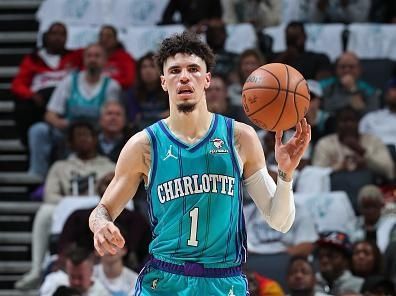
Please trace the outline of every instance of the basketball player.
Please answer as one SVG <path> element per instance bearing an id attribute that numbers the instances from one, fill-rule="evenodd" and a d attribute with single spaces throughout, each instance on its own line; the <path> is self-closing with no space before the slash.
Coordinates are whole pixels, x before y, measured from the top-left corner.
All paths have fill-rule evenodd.
<path id="1" fill-rule="evenodd" d="M 121 152 L 114 177 L 99 204 L 90 216 L 90 227 L 94 234 L 94 243 L 99 254 L 113 253 L 124 245 L 124 239 L 113 222 L 136 191 L 140 182 L 144 180 L 147 189 L 153 240 L 150 245 L 151 258 L 140 273 L 135 289 L 135 295 L 247 295 L 247 282 L 240 265 L 246 261 L 246 234 L 242 209 L 242 185 L 244 184 L 268 223 L 277 230 L 285 232 L 291 227 L 295 214 L 294 200 L 292 190 L 292 176 L 310 140 L 310 127 L 305 120 L 298 124 L 294 137 L 285 145 L 281 143 L 282 131 L 276 134 L 276 157 L 279 168 L 277 186 L 269 176 L 260 142 L 253 128 L 220 115 L 208 112 L 206 102 L 205 91 L 209 86 L 211 77 L 210 70 L 213 65 L 213 52 L 194 35 L 183 33 L 164 40 L 159 50 L 157 62 L 162 74 L 161 79 L 162 88 L 169 94 L 170 116 L 154 124 L 132 137 Z"/>

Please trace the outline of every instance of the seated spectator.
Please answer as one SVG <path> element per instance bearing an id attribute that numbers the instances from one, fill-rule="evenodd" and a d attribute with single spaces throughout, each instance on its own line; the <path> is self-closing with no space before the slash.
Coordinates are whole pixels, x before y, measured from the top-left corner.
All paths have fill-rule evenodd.
<path id="1" fill-rule="evenodd" d="M 264 275 L 280 283 L 282 287 L 286 287 L 286 275 L 287 265 L 291 256 L 299 255 L 308 256 L 312 251 L 314 247 L 314 242 L 317 240 L 318 236 L 308 210 L 296 204 L 296 212 L 295 221 L 290 230 L 286 233 L 282 233 L 273 229 L 262 219 L 262 215 L 253 203 L 244 206 L 244 212 L 246 221 L 247 243 L 249 254 L 247 259 L 247 263 L 250 270 Z"/>
<path id="2" fill-rule="evenodd" d="M 396 23 L 396 2 L 392 0 L 372 0 L 369 16 L 369 22 L 380 23 Z"/>
<path id="3" fill-rule="evenodd" d="M 241 106 L 230 105 L 230 101 L 228 97 L 227 88 L 224 78 L 218 75 L 214 74 L 212 76 L 209 88 L 206 91 L 206 98 L 208 110 L 211 112 L 218 113 L 235 119 L 238 121 L 246 123 L 251 124 L 249 120 L 245 114 Z"/>
<path id="4" fill-rule="evenodd" d="M 362 287 L 361 292 L 366 296 L 396 296 L 396 293 L 394 284 L 389 280 L 382 276 L 372 276 L 368 278 L 367 278 L 364 283 Z"/>
<path id="5" fill-rule="evenodd" d="M 277 282 L 270 279 L 255 272 L 245 271 L 245 274 L 248 282 L 249 294 L 251 296 L 283 296 L 285 295 L 282 289 L 278 283 Z"/>
<path id="6" fill-rule="evenodd" d="M 328 112 L 321 110 L 321 102 L 323 98 L 323 91 L 321 85 L 315 80 L 307 80 L 308 85 L 310 92 L 310 102 L 308 110 L 306 116 L 307 121 L 311 126 L 311 146 L 314 147 L 318 140 L 326 134 L 327 134 L 327 123 L 329 116 Z"/>
<path id="7" fill-rule="evenodd" d="M 124 209 L 119 216 L 116 221 L 119 226 L 125 230 L 126 249 L 128 253 L 126 257 L 125 264 L 132 269 L 139 272 L 148 256 L 148 247 L 151 240 L 151 234 L 150 227 L 144 216 L 136 211 Z M 89 228 L 88 221 L 93 208 L 90 209 L 81 209 L 74 212 L 69 216 L 65 223 L 57 245 L 59 255 L 57 265 L 61 268 L 64 264 L 65 253 L 69 246 L 76 244 L 86 249 L 94 251 L 93 238 L 93 234 Z M 103 177 L 98 183 L 97 190 L 99 196 L 103 195 L 107 187 L 110 183 L 115 173 L 111 172 Z"/>
<path id="8" fill-rule="evenodd" d="M 250 74 L 259 67 L 266 63 L 265 59 L 258 50 L 254 49 L 248 49 L 241 53 L 239 57 L 237 68 L 238 81 L 235 82 L 228 87 L 228 95 L 230 99 L 230 104 L 237 106 L 242 106 L 242 89 L 243 85 Z"/>
<path id="9" fill-rule="evenodd" d="M 364 81 L 360 79 L 362 69 L 361 67 L 359 58 L 353 52 L 345 52 L 336 60 L 335 71 L 335 76 L 320 81 L 323 91 L 323 109 L 334 114 L 340 109 L 346 106 L 350 106 L 361 114 L 378 109 L 380 105 L 379 95 L 379 91 Z"/>
<path id="10" fill-rule="evenodd" d="M 195 0 L 187 2 L 182 0 L 170 0 L 162 15 L 161 25 L 166 25 L 171 24 L 180 23 L 193 30 L 199 33 L 203 32 L 205 27 L 210 21 L 215 20 L 220 20 L 222 17 L 222 8 L 220 0 Z M 175 16 L 176 12 L 180 14 L 179 19 L 175 21 Z"/>
<path id="11" fill-rule="evenodd" d="M 208 26 L 205 33 L 206 35 L 206 41 L 215 54 L 215 64 L 212 74 L 216 74 L 222 76 L 228 80 L 230 73 L 235 70 L 235 67 L 237 63 L 237 55 L 233 53 L 226 50 L 225 47 L 227 36 L 226 25 L 221 21 L 216 22 L 211 22 Z"/>
<path id="12" fill-rule="evenodd" d="M 295 68 L 307 79 L 314 79 L 318 80 L 330 76 L 331 66 L 329 58 L 325 54 L 312 52 L 305 49 L 306 38 L 307 38 L 304 26 L 302 22 L 292 21 L 287 25 L 285 30 L 286 46 L 286 50 L 279 53 L 275 53 L 274 57 L 270 60 L 273 62 L 285 63 Z"/>
<path id="13" fill-rule="evenodd" d="M 65 78 L 57 87 L 51 97 L 47 107 L 47 111 L 45 115 L 46 123 L 40 122 L 32 126 L 29 131 L 29 145 L 30 153 L 29 174 L 40 178 L 44 178 L 47 172 L 50 162 L 50 158 L 54 143 L 59 142 L 63 139 L 63 131 L 69 126 L 71 122 L 78 120 L 86 120 L 95 123 L 99 120 L 100 109 L 106 100 L 113 99 L 118 99 L 120 96 L 120 87 L 117 82 L 103 74 L 103 68 L 106 62 L 106 55 L 104 50 L 100 45 L 94 44 L 86 48 L 84 54 L 84 63 L 86 70 L 79 72 L 75 72 Z"/>
<path id="14" fill-rule="evenodd" d="M 126 102 L 127 116 L 132 125 L 140 129 L 142 129 L 154 123 L 159 120 L 168 116 L 169 112 L 169 103 L 167 95 L 162 88 L 159 71 L 154 61 L 154 53 L 148 53 L 138 60 L 137 67 L 137 73 L 136 82 L 128 97 Z"/>
<path id="15" fill-rule="evenodd" d="M 100 132 L 98 138 L 98 142 L 99 146 L 98 149 L 99 153 L 107 157 L 114 162 L 116 162 L 121 151 L 125 144 L 129 139 L 132 134 L 129 130 L 126 125 L 126 115 L 124 107 L 118 100 L 112 100 L 105 103 L 102 107 L 100 119 L 99 118 Z"/>
<path id="16" fill-rule="evenodd" d="M 360 134 L 358 130 L 359 118 L 358 112 L 351 107 L 346 107 L 337 112 L 336 125 L 336 133 L 326 136 L 319 140 L 314 150 L 313 161 L 313 165 L 324 167 L 331 167 L 336 171 L 344 170 L 347 171 L 353 171 L 366 168 L 385 178 L 392 179 L 394 175 L 394 165 L 388 150 L 381 140 L 369 134 Z"/>
<path id="17" fill-rule="evenodd" d="M 73 153 L 65 160 L 55 162 L 50 170 L 45 183 L 44 194 L 44 202 L 40 207 L 36 215 L 33 223 L 32 238 L 32 261 L 31 270 L 20 280 L 16 282 L 15 287 L 18 289 L 26 289 L 36 287 L 40 280 L 41 272 L 41 266 L 48 247 L 52 218 L 52 214 L 57 203 L 65 196 L 70 196 L 74 194 L 83 196 L 88 194 L 90 190 L 89 185 L 89 179 L 96 176 L 99 179 L 108 173 L 114 171 L 116 165 L 108 159 L 97 155 L 97 137 L 94 129 L 89 123 L 76 122 L 71 125 L 68 133 L 70 146 Z"/>
<path id="18" fill-rule="evenodd" d="M 317 256 L 319 264 L 319 272 L 316 276 L 317 281 L 316 290 L 322 292 L 337 295 L 346 292 L 359 292 L 363 283 L 363 279 L 353 276 L 350 270 L 350 264 L 352 247 L 348 237 L 345 233 L 333 231 L 335 232 L 328 231 L 320 234 L 320 238 L 317 242 Z"/>
<path id="19" fill-rule="evenodd" d="M 352 249 L 352 263 L 351 270 L 354 275 L 365 279 L 370 276 L 383 274 L 382 265 L 382 255 L 378 247 L 374 242 L 370 241 L 360 241 L 355 243 Z"/>
<path id="20" fill-rule="evenodd" d="M 396 162 L 396 77 L 387 83 L 385 95 L 385 101 L 386 107 L 383 109 L 367 113 L 361 120 L 359 124 L 359 130 L 361 133 L 365 133 L 373 135 L 381 139 L 389 147 L 394 161 Z"/>
<path id="21" fill-rule="evenodd" d="M 60 270 L 49 274 L 46 278 L 40 289 L 40 296 L 53 296 L 59 288 L 64 286 L 76 289 L 77 291 L 86 296 L 112 296 L 99 281 L 93 277 L 94 261 L 93 255 L 90 251 L 75 247 L 68 252 L 65 271 Z"/>
<path id="22" fill-rule="evenodd" d="M 380 237 L 386 235 L 389 242 L 396 233 L 396 231 L 392 229 L 385 234 L 379 232 L 390 217 L 381 213 L 384 207 L 384 197 L 382 191 L 377 186 L 373 185 L 367 185 L 362 187 L 358 195 L 358 207 L 360 214 L 362 215 L 358 217 L 352 239 L 354 241 L 367 240 L 371 241 L 376 244 L 383 239 Z M 383 251 L 386 247 L 385 245 Z"/>
<path id="23" fill-rule="evenodd" d="M 43 35 L 43 43 L 42 47 L 27 55 L 23 59 L 20 65 L 19 70 L 12 82 L 11 91 L 16 96 L 15 107 L 15 117 L 19 134 L 23 143 L 27 145 L 27 132 L 29 127 L 34 123 L 43 120 L 47 103 L 54 89 L 67 74 L 70 71 L 81 66 L 77 55 L 65 48 L 67 34 L 65 25 L 57 22 L 52 24 L 49 28 Z"/>
<path id="24" fill-rule="evenodd" d="M 393 284 L 396 285 L 396 241 L 392 241 L 388 246 L 385 252 L 384 253 L 384 273 L 391 281 L 392 279 Z"/>
<path id="25" fill-rule="evenodd" d="M 130 88 L 133 84 L 135 80 L 136 65 L 135 61 L 131 56 L 124 48 L 123 44 L 119 41 L 117 35 L 117 31 L 115 27 L 108 25 L 106 25 L 101 28 L 99 35 L 99 44 L 105 49 L 107 57 L 107 62 L 104 68 L 104 72 L 113 79 L 119 83 L 123 90 Z"/>
<path id="26" fill-rule="evenodd" d="M 308 261 L 307 257 L 301 256 L 295 256 L 290 259 L 288 268 L 287 269 L 287 275 L 286 279 L 289 292 L 288 296 L 319 296 L 330 295 L 319 292 L 315 292 L 315 283 L 316 285 L 315 271 L 313 265 Z"/>
<path id="27" fill-rule="evenodd" d="M 57 288 L 53 295 L 54 296 L 82 296 L 82 294 L 76 289 L 69 287 L 65 286 L 61 286 Z"/>
<path id="28" fill-rule="evenodd" d="M 123 262 L 123 258 L 127 255 L 128 251 L 126 246 L 121 249 L 117 249 L 117 253 L 113 255 L 108 253 L 100 258 L 100 263 L 94 266 L 94 273 L 93 271 L 94 278 L 101 282 L 106 289 L 111 295 L 116 296 L 129 296 L 132 291 L 134 290 L 138 275 L 137 273 L 124 266 Z"/>
<path id="29" fill-rule="evenodd" d="M 368 0 L 311 0 L 310 3 L 309 14 L 309 18 L 312 22 L 325 23 L 345 23 L 347 24 L 357 22 L 367 22 L 370 8 L 372 1 Z"/>
<path id="30" fill-rule="evenodd" d="M 237 16 L 239 16 L 238 21 L 242 23 L 251 23 L 255 28 L 257 32 L 261 31 L 264 27 L 276 26 L 280 24 L 281 20 L 282 12 L 281 14 L 283 4 L 282 1 L 273 0 L 263 1 L 250 0 L 244 1 L 238 0 L 236 5 L 237 9 Z"/>

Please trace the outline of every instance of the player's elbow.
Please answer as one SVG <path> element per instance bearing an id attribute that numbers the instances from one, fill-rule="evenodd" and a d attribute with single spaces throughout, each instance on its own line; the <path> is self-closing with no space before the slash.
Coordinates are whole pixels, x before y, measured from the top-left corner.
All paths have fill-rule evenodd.
<path id="1" fill-rule="evenodd" d="M 277 219 L 273 219 L 272 221 L 268 221 L 268 224 L 274 229 L 282 233 L 287 233 L 293 225 L 295 217 L 295 209 L 293 208 L 289 214 L 285 217 L 280 217 Z"/>

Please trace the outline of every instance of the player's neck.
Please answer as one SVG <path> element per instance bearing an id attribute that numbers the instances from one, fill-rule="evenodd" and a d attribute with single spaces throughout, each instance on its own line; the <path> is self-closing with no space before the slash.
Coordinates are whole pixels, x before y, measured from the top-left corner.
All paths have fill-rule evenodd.
<path id="1" fill-rule="evenodd" d="M 210 127 L 213 116 L 213 114 L 208 111 L 205 104 L 204 108 L 197 107 L 193 112 L 188 113 L 178 112 L 179 111 L 173 112 L 171 110 L 171 116 L 166 119 L 165 121 L 169 128 L 176 136 L 181 138 L 186 142 L 194 143 L 206 134 Z"/>

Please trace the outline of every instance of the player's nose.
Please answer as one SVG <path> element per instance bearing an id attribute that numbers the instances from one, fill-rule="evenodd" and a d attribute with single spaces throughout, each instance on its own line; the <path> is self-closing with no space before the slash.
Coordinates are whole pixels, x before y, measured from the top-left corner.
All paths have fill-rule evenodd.
<path id="1" fill-rule="evenodd" d="M 189 81 L 189 74 L 187 69 L 182 69 L 181 73 L 180 74 L 180 81 L 183 82 Z"/>

